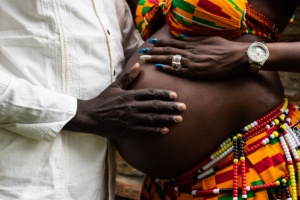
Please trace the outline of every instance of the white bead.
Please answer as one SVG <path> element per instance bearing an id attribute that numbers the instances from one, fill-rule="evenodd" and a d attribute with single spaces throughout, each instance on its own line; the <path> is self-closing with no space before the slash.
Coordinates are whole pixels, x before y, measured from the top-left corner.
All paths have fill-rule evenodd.
<path id="1" fill-rule="evenodd" d="M 274 139 L 276 137 L 272 134 L 270 135 L 271 139 Z"/>
<path id="2" fill-rule="evenodd" d="M 284 112 L 283 109 L 281 109 L 279 110 L 283 113 Z"/>
<path id="3" fill-rule="evenodd" d="M 257 121 L 255 121 L 253 122 L 256 127 L 258 125 Z"/>
<path id="4" fill-rule="evenodd" d="M 267 144 L 269 141 L 269 139 L 267 138 L 265 140 Z"/>
<path id="5" fill-rule="evenodd" d="M 287 158 L 287 161 L 290 162 L 293 160 L 291 158 Z"/>
<path id="6" fill-rule="evenodd" d="M 211 160 L 215 159 L 213 155 L 212 154 L 210 158 L 213 159 Z"/>
<path id="7" fill-rule="evenodd" d="M 249 130 L 247 126 L 245 126 L 244 129 L 244 131 L 248 131 Z"/>
<path id="8" fill-rule="evenodd" d="M 262 142 L 265 146 L 266 143 L 264 139 Z"/>
<path id="9" fill-rule="evenodd" d="M 271 123 L 274 127 L 276 124 L 275 122 L 271 122 Z"/>
<path id="10" fill-rule="evenodd" d="M 287 200 L 292 200 L 292 198 L 287 198 Z"/>
<path id="11" fill-rule="evenodd" d="M 219 194 L 219 189 L 214 189 L 213 192 L 215 194 Z"/>
<path id="12" fill-rule="evenodd" d="M 178 188 L 180 187 L 174 187 L 174 190 L 177 191 L 178 191 Z"/>
<path id="13" fill-rule="evenodd" d="M 242 195 L 243 200 L 245 197 L 247 200 L 247 195 Z"/>
<path id="14" fill-rule="evenodd" d="M 266 128 L 269 129 L 271 128 L 270 125 L 266 125 Z"/>
<path id="15" fill-rule="evenodd" d="M 230 142 L 231 140 L 231 138 L 226 139 Z"/>
<path id="16" fill-rule="evenodd" d="M 156 183 L 160 181 L 159 180 L 161 179 L 157 178 L 155 180 Z"/>
<path id="17" fill-rule="evenodd" d="M 285 112 L 288 113 L 289 113 L 289 109 L 286 109 Z"/>
<path id="18" fill-rule="evenodd" d="M 247 186 L 246 189 L 248 191 L 250 191 L 250 186 Z"/>
<path id="19" fill-rule="evenodd" d="M 198 190 L 192 190 L 192 194 L 195 195 L 196 195 L 196 191 Z"/>
<path id="20" fill-rule="evenodd" d="M 250 125 L 252 128 L 255 127 L 254 123 L 251 123 Z"/>
<path id="21" fill-rule="evenodd" d="M 288 126 L 288 124 L 286 123 L 282 124 L 285 125 L 287 128 Z"/>
<path id="22" fill-rule="evenodd" d="M 238 200 L 238 197 L 233 197 L 233 200 Z"/>

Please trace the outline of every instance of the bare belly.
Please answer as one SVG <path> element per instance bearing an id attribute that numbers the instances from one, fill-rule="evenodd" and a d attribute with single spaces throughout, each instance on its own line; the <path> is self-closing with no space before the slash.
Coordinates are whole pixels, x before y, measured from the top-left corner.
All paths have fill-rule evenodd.
<path id="1" fill-rule="evenodd" d="M 241 128 L 262 116 L 281 103 L 283 96 L 283 88 L 277 73 L 262 71 L 257 74 L 241 74 L 227 79 L 217 80 L 197 80 L 182 78 L 175 76 L 169 75 L 154 69 L 153 64 L 149 64 L 139 61 L 140 54 L 136 52 L 125 67 L 125 71 L 129 71 L 135 62 L 141 63 L 142 69 L 140 76 L 129 89 L 142 89 L 149 88 L 166 89 L 174 91 L 178 94 L 177 102 L 184 102 L 187 106 L 187 110 L 182 114 L 183 118 L 183 122 L 175 125 L 167 125 L 170 129 L 170 133 L 164 136 L 157 136 L 141 138 L 130 138 L 114 140 L 114 144 L 121 155 L 129 164 L 141 171 L 152 176 L 162 178 L 169 178 L 178 176 L 186 172 L 203 160 L 222 142 L 232 134 L 236 132 Z M 166 33 L 161 29 L 152 37 L 166 37 Z M 149 46 L 149 44 L 144 44 L 143 47 Z"/>

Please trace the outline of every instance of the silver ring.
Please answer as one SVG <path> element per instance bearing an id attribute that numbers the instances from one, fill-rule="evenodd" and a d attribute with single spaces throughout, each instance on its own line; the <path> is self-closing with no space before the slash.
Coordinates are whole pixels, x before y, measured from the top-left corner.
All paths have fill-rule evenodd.
<path id="1" fill-rule="evenodd" d="M 181 60 L 182 56 L 180 55 L 175 55 L 174 57 L 173 55 L 172 62 L 172 66 L 175 71 L 181 71 L 182 65 L 181 64 Z"/>

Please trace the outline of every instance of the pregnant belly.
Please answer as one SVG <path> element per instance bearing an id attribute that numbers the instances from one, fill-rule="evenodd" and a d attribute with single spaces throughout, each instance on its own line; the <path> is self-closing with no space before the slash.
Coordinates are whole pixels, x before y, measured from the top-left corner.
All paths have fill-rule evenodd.
<path id="1" fill-rule="evenodd" d="M 182 114 L 183 118 L 183 122 L 175 125 L 168 125 L 170 132 L 164 136 L 158 136 L 134 138 L 124 138 L 114 140 L 114 144 L 121 155 L 129 164 L 146 174 L 161 178 L 170 178 L 178 176 L 186 172 L 198 164 L 203 160 L 226 139 L 233 133 L 237 133 L 239 129 L 259 118 L 281 103 L 283 96 L 283 89 L 277 73 L 273 72 L 261 72 L 258 74 L 241 74 L 237 76 L 226 79 L 218 80 L 192 80 L 166 74 L 155 69 L 152 64 L 143 63 L 138 60 L 139 54 L 136 52 L 126 66 L 125 71 L 129 70 L 135 62 L 140 62 L 142 67 L 141 73 L 139 77 L 133 84 L 130 89 L 140 89 L 151 88 L 164 89 L 175 91 L 178 95 L 177 102 L 184 102 L 187 106 L 187 110 Z"/>

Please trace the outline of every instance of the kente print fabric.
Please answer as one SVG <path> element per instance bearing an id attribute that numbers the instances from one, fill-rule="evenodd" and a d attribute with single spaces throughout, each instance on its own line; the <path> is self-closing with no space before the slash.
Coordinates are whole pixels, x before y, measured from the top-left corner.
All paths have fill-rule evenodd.
<path id="1" fill-rule="evenodd" d="M 267 18 L 260 12 L 248 3 L 247 0 L 140 0 L 137 7 L 136 16 L 136 22 L 138 29 L 144 40 L 148 39 L 154 25 L 161 15 L 164 14 L 166 19 L 167 24 L 172 34 L 180 39 L 179 35 L 184 34 L 190 36 L 220 36 L 229 40 L 237 38 L 246 33 L 262 36 L 269 39 L 273 42 L 278 41 L 280 34 L 278 29 L 272 21 Z"/>
<path id="2" fill-rule="evenodd" d="M 279 180 L 279 181 L 289 173 L 285 156 L 279 140 L 280 139 L 276 138 L 268 144 L 255 151 L 255 152 L 246 156 L 246 166 L 247 186 L 255 186 L 274 182 L 274 181 Z M 196 189 L 201 189 L 206 190 L 220 188 L 233 188 L 233 164 L 230 165 L 203 179 L 184 186 L 184 188 L 193 190 Z M 141 195 L 141 200 L 162 200 L 162 196 L 164 187 L 164 183 L 160 181 L 156 182 L 154 177 L 147 176 L 144 182 Z M 232 200 L 234 195 L 223 194 L 200 197 L 195 196 L 178 192 L 168 188 L 166 199 L 167 200 Z M 247 200 L 276 200 L 276 186 L 275 188 L 263 189 L 256 191 L 249 191 L 247 194 Z M 275 127 L 273 127 L 265 132 L 245 142 L 245 146 L 244 147 L 245 151 L 259 143 L 270 135 Z M 292 128 L 296 133 L 299 138 L 300 134 L 300 112 L 297 107 L 293 107 L 294 111 L 291 120 Z M 238 175 L 239 179 L 239 188 L 241 183 L 240 179 L 241 177 L 240 166 Z M 291 179 L 287 183 L 287 184 L 291 193 Z M 225 160 L 232 157 L 232 153 L 223 160 Z M 286 196 L 282 194 L 282 200 L 286 200 Z M 241 194 L 239 194 L 239 199 L 242 199 Z M 296 171 L 295 175 L 297 178 L 298 174 Z"/>

